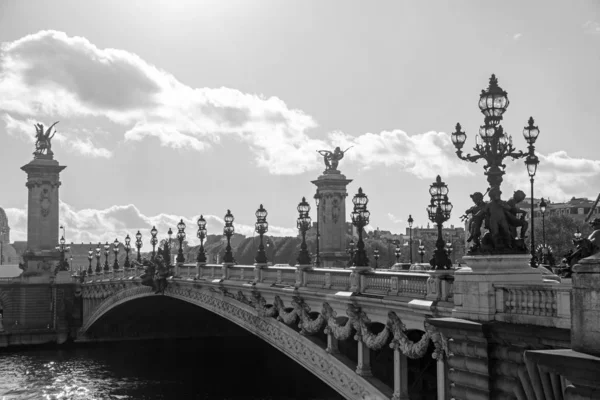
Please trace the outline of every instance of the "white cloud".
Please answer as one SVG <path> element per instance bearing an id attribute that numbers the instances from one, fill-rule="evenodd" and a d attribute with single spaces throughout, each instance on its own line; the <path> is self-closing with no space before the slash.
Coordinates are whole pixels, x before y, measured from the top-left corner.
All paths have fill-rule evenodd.
<path id="1" fill-rule="evenodd" d="M 520 33 L 515 33 L 517 34 L 513 35 L 513 39 L 516 41 L 518 41 L 522 36 L 522 34 Z"/>
<path id="2" fill-rule="evenodd" d="M 187 217 L 164 213 L 153 216 L 147 216 L 140 212 L 138 208 L 131 204 L 127 205 L 115 206 L 100 210 L 94 209 L 85 209 L 77 210 L 61 201 L 59 206 L 60 222 L 66 229 L 66 238 L 68 242 L 83 243 L 113 242 L 116 237 L 122 242 L 128 233 L 132 238 L 139 229 L 143 236 L 144 248 L 149 247 L 150 231 L 154 225 L 157 229 L 159 240 L 167 237 L 169 227 L 176 232 L 176 226 L 182 218 L 186 226 L 187 241 L 193 245 L 200 244 L 196 236 L 198 215 Z M 6 212 L 11 230 L 11 240 L 26 240 L 27 224 L 27 213 L 25 208 L 7 208 Z M 203 215 L 207 222 L 208 235 L 221 235 L 223 230 L 224 222 L 221 217 L 210 215 Z M 275 236 L 296 236 L 298 230 L 273 226 L 269 226 L 269 234 Z M 235 232 L 251 237 L 254 233 L 254 226 L 244 225 L 235 223 Z"/>
<path id="3" fill-rule="evenodd" d="M 402 219 L 397 217 L 393 214 L 392 213 L 388 213 L 388 218 L 394 223 L 402 223 L 405 221 Z"/>
<path id="4" fill-rule="evenodd" d="M 346 157 L 361 164 L 363 168 L 367 169 L 377 166 L 383 166 L 387 167 L 394 166 L 411 173 L 420 178 L 434 178 L 443 170 L 445 177 L 458 175 L 465 176 L 473 175 L 467 164 L 455 155 L 455 149 L 448 134 L 439 132 L 428 132 L 411 136 L 400 130 L 384 131 L 378 134 L 368 133 L 355 138 L 340 132 L 331 133 L 329 138 L 343 149 L 352 146 L 356 147 L 347 152 Z"/>
<path id="5" fill-rule="evenodd" d="M 33 118 L 62 120 L 55 142 L 83 155 L 108 158 L 112 156 L 111 149 L 118 141 L 93 132 L 94 127 L 78 128 L 77 124 L 86 123 L 84 118 L 97 117 L 105 118 L 116 126 L 125 141 L 139 141 L 154 137 L 162 146 L 202 151 L 209 149 L 225 135 L 247 143 L 258 166 L 268 169 L 273 174 L 297 174 L 321 168 L 321 159 L 315 150 L 332 148 L 346 141 L 360 147 L 349 153 L 348 158 L 359 161 L 364 168 L 375 166 L 394 166 L 421 177 L 434 177 L 433 169 L 444 168 L 449 174 L 468 175 L 469 171 L 452 153 L 449 139 L 446 134 L 432 132 L 410 136 L 400 130 L 352 137 L 338 133 L 329 134 L 329 142 L 310 138 L 306 133 L 317 126 L 313 118 L 302 111 L 290 108 L 280 98 L 245 93 L 229 88 L 193 88 L 183 84 L 170 74 L 148 63 L 136 55 L 123 50 L 98 48 L 83 37 L 70 37 L 58 31 L 41 31 L 0 45 L 0 111 L 4 111 L 3 119 L 10 134 L 25 135 L 28 141 L 33 141 Z M 96 147 L 102 139 L 108 148 Z M 84 139 L 73 132 L 85 132 Z"/>
<path id="6" fill-rule="evenodd" d="M 596 21 L 588 20 L 582 26 L 583 29 L 585 33 L 591 34 L 600 35 L 600 23 Z"/>

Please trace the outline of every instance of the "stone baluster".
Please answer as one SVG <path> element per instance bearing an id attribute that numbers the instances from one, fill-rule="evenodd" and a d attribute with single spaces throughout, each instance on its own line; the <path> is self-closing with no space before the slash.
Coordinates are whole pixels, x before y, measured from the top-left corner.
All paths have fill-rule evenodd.
<path id="1" fill-rule="evenodd" d="M 326 351 L 330 354 L 339 354 L 338 339 L 335 338 L 334 334 L 327 329 L 327 346 Z"/>
<path id="2" fill-rule="evenodd" d="M 398 345 L 394 345 L 394 390 L 392 400 L 409 400 L 408 389 L 408 377 L 407 358 L 399 349 Z M 439 370 L 438 373 L 439 376 Z"/>
<path id="3" fill-rule="evenodd" d="M 372 376 L 370 361 L 370 351 L 366 344 L 360 339 L 357 341 L 358 347 L 358 356 L 356 372 L 359 376 L 368 377 Z"/>

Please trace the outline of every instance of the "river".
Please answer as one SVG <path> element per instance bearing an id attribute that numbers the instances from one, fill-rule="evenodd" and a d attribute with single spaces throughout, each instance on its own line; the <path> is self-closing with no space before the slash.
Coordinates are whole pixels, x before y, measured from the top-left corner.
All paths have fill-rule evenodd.
<path id="1" fill-rule="evenodd" d="M 71 400 L 130 399 L 306 399 L 342 399 L 338 394 L 305 369 L 266 343 L 253 336 L 238 337 L 136 341 L 4 349 L 0 350 L 0 399 L 67 399 Z"/>

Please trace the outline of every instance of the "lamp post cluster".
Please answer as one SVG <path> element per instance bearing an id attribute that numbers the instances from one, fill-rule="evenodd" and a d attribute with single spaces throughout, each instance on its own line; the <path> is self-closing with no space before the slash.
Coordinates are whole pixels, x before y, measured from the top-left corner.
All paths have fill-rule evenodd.
<path id="1" fill-rule="evenodd" d="M 544 198 L 541 198 L 539 205 L 542 217 L 542 264 L 547 264 L 547 256 L 548 250 L 546 246 L 545 229 L 545 214 L 547 206 L 546 202 L 545 202 Z"/>
<path id="2" fill-rule="evenodd" d="M 448 186 L 442 181 L 440 176 L 438 175 L 435 182 L 431 185 L 429 191 L 431 198 L 430 204 L 427 208 L 429 218 L 433 223 L 437 224 L 438 232 L 438 237 L 436 243 L 436 249 L 430 263 L 434 270 L 438 270 L 449 269 L 452 264 L 448 257 L 448 253 L 445 249 L 445 242 L 442 236 L 442 231 L 443 223 L 450 218 L 451 212 L 453 206 L 448 200 Z"/>
<path id="3" fill-rule="evenodd" d="M 399 263 L 400 261 L 401 251 L 399 245 L 399 243 L 396 243 L 395 253 L 396 263 Z"/>
<path id="4" fill-rule="evenodd" d="M 420 243 L 418 250 L 418 252 L 420 256 L 421 263 L 425 262 L 424 261 L 423 259 L 425 254 L 425 247 L 424 245 Z"/>
<path id="5" fill-rule="evenodd" d="M 150 233 L 151 233 L 151 238 L 150 242 L 152 246 L 152 260 L 154 260 L 156 255 L 156 246 L 158 243 L 157 234 L 158 232 L 155 226 L 153 226 L 153 227 Z"/>
<path id="6" fill-rule="evenodd" d="M 206 221 L 202 214 L 197 221 L 198 228 L 197 235 L 198 239 L 200 239 L 200 245 L 196 259 L 198 263 L 202 264 L 206 264 L 207 258 L 206 260 L 206 255 L 204 247 L 204 240 L 206 239 L 207 235 L 206 225 Z"/>
<path id="7" fill-rule="evenodd" d="M 413 263 L 412 250 L 412 226 L 414 221 L 411 214 L 409 217 L 407 221 L 409 226 L 409 261 L 411 265 Z"/>
<path id="8" fill-rule="evenodd" d="M 306 201 L 305 197 L 303 197 L 301 202 L 298 205 L 297 210 L 299 214 L 297 221 L 297 228 L 299 229 L 302 236 L 301 248 L 297 259 L 298 265 L 306 266 L 311 264 L 311 258 L 307 248 L 306 241 L 306 233 L 310 228 L 311 222 L 311 218 L 309 217 L 310 205 Z"/>
<path id="9" fill-rule="evenodd" d="M 177 263 L 182 263 L 186 260 L 185 259 L 183 252 L 183 242 L 186 237 L 185 230 L 186 226 L 182 218 L 179 223 L 177 225 L 178 230 L 177 237 L 179 244 L 178 254 L 176 260 Z"/>
<path id="10" fill-rule="evenodd" d="M 223 260 L 224 264 L 233 264 L 234 260 L 231 246 L 230 241 L 233 234 L 235 230 L 233 225 L 234 217 L 229 209 L 228 209 L 226 214 L 224 218 L 225 224 L 223 232 L 227 239 L 227 244 L 226 249 Z"/>
<path id="11" fill-rule="evenodd" d="M 118 270 L 119 268 L 118 258 L 119 248 L 120 243 L 117 238 L 113 243 L 114 261 L 113 266 L 113 270 Z"/>
<path id="12" fill-rule="evenodd" d="M 317 221 L 316 242 L 316 258 L 315 263 L 316 267 L 320 267 L 320 226 L 319 228 L 320 220 L 320 207 L 321 193 L 317 191 L 317 192 L 314 196 L 315 202 L 317 209 L 316 208 L 317 216 Z"/>
<path id="13" fill-rule="evenodd" d="M 365 250 L 365 246 L 363 240 L 363 229 L 369 222 L 370 212 L 367 210 L 368 198 L 363 192 L 361 187 L 358 192 L 354 197 L 352 201 L 355 206 L 351 215 L 353 225 L 358 229 L 358 239 L 357 248 L 353 255 L 353 267 L 369 267 L 369 261 Z"/>

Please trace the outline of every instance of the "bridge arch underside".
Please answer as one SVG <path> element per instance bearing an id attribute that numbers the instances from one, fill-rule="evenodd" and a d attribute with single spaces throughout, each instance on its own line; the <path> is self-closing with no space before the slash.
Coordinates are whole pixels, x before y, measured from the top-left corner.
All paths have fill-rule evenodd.
<path id="1" fill-rule="evenodd" d="M 100 340 L 112 337 L 143 337 L 141 331 L 151 331 L 155 337 L 163 335 L 170 337 L 225 336 L 237 336 L 251 333 L 268 343 L 308 370 L 346 398 L 367 399 L 392 398 L 394 382 L 394 356 L 388 342 L 379 350 L 369 350 L 373 377 L 362 377 L 355 372 L 357 359 L 357 343 L 352 334 L 348 340 L 339 341 L 340 354 L 332 355 L 327 352 L 327 335 L 322 332 L 308 336 L 299 334 L 298 322 L 288 325 L 271 317 L 259 316 L 255 308 L 214 292 L 169 287 L 163 295 L 156 295 L 147 287 L 138 287 L 126 289 L 104 300 L 85 320 L 79 335 L 82 340 Z M 435 390 L 436 373 L 434 360 L 430 357 L 434 345 L 430 344 L 430 348 L 425 356 L 430 365 L 424 359 L 408 360 L 409 389 L 416 399 L 427 398 L 425 394 Z M 384 324 L 374 323 L 371 327 L 374 333 L 384 329 Z M 423 332 L 409 331 L 412 340 L 419 340 Z M 198 312 L 198 307 L 211 312 Z M 342 321 L 347 317 L 338 317 Z"/>

